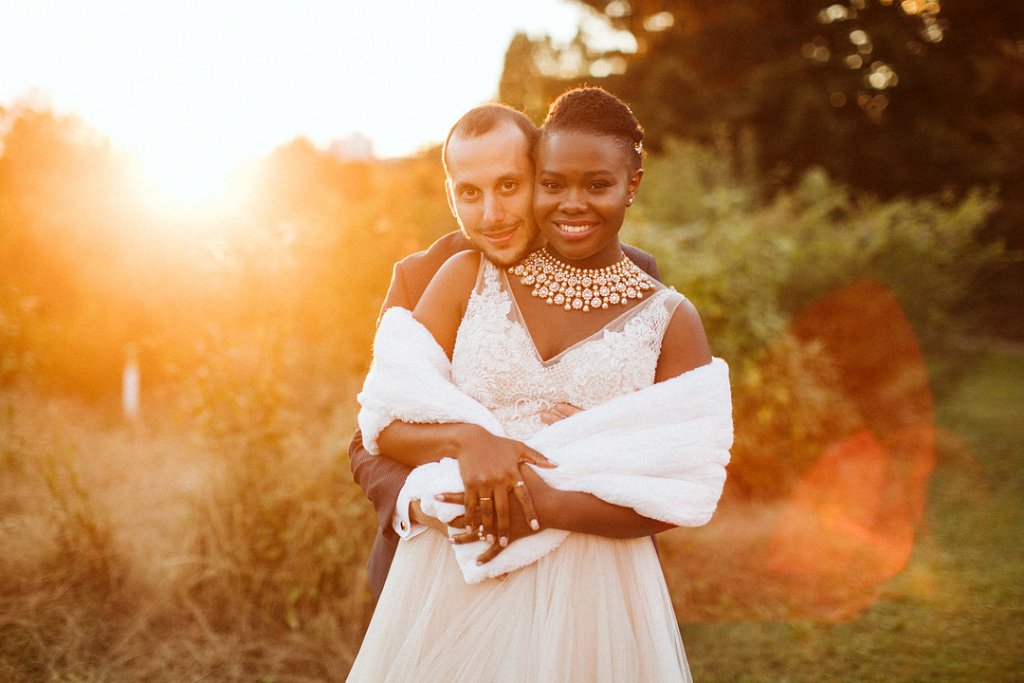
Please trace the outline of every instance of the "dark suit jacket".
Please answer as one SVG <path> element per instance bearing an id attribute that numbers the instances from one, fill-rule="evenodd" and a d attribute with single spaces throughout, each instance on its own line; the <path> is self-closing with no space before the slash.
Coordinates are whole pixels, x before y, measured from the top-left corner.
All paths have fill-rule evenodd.
<path id="1" fill-rule="evenodd" d="M 353 478 L 363 489 L 375 508 L 378 519 L 378 528 L 368 567 L 369 582 L 375 597 L 380 595 L 399 539 L 392 527 L 392 519 L 398 495 L 411 469 L 389 459 L 370 455 L 363 446 L 361 433 L 357 430 L 348 446 Z M 395 264 L 391 282 L 381 313 L 394 305 L 412 310 L 436 272 L 449 257 L 472 246 L 459 231 L 443 236 L 426 250 L 410 255 Z M 639 266 L 654 278 L 661 279 L 654 259 L 650 254 L 628 245 L 623 245 L 623 251 Z"/>

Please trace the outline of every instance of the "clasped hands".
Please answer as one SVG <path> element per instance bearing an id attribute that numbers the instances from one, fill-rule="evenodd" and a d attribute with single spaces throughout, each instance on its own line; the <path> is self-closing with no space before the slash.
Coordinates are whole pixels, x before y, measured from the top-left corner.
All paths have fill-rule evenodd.
<path id="1" fill-rule="evenodd" d="M 429 517 L 414 503 L 413 518 L 447 533 L 448 528 L 465 530 L 449 536 L 450 542 L 457 544 L 485 541 L 491 546 L 476 559 L 478 565 L 488 562 L 498 555 L 513 541 L 538 532 L 542 526 L 535 499 L 535 493 L 544 501 L 551 488 L 526 464 L 547 468 L 557 467 L 547 457 L 517 440 L 495 436 L 484 429 L 468 429 L 459 451 L 458 460 L 465 491 L 438 494 L 438 501 L 465 505 L 465 512 L 448 523 L 447 528 L 437 520 Z M 563 402 L 540 414 L 541 421 L 551 424 L 581 410 Z"/>

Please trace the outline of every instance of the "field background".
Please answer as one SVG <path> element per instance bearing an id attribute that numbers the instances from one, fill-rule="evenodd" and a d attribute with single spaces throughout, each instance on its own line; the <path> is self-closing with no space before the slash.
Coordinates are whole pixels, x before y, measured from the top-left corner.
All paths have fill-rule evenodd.
<path id="1" fill-rule="evenodd" d="M 628 100 L 647 129 L 645 176 L 622 237 L 656 255 L 664 279 L 695 302 L 716 354 L 730 361 L 736 435 L 725 495 L 710 525 L 664 533 L 660 550 L 693 672 L 699 681 L 1024 681 L 1024 480 L 1024 115 L 1024 6 L 999 0 L 624 2 L 592 1 L 593 18 L 630 34 L 635 50 L 603 50 L 582 33 L 568 45 L 520 33 L 509 42 L 497 94 L 539 121 L 554 95 L 581 82 L 603 85 Z M 351 478 L 347 453 L 375 323 L 395 261 L 456 228 L 445 202 L 439 147 L 388 160 L 297 136 L 241 170 L 216 203 L 183 206 L 157 194 L 136 163 L 87 122 L 28 97 L 0 108 L 0 681 L 326 681 L 345 677 L 373 611 L 365 567 L 375 525 L 371 507 Z M 141 372 L 139 412 L 123 403 L 124 372 Z"/>

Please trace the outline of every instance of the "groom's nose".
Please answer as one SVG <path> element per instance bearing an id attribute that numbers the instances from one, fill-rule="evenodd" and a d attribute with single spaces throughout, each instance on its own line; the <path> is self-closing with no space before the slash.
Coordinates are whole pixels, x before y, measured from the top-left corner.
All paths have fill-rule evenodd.
<path id="1" fill-rule="evenodd" d="M 491 194 L 485 194 L 483 198 L 483 217 L 485 224 L 490 225 L 501 223 L 503 221 L 505 212 L 503 200 L 498 196 Z"/>

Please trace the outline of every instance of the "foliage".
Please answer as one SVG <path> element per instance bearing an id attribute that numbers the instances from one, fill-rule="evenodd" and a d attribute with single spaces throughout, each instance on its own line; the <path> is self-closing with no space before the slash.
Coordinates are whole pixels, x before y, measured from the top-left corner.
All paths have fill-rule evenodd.
<path id="1" fill-rule="evenodd" d="M 0 533 L 5 550 L 0 562 L 0 675 L 6 680 L 41 680 L 53 675 L 56 668 L 72 673 L 80 663 L 95 663 L 114 638 L 109 619 L 125 607 L 127 577 L 124 556 L 115 539 L 115 529 L 107 509 L 97 498 L 98 493 L 83 478 L 77 449 L 50 423 L 54 412 L 39 400 L 10 390 L 0 392 L 0 506 L 4 520 Z"/>
<path id="2" fill-rule="evenodd" d="M 564 48 L 575 60 L 552 58 L 550 42 L 538 41 L 532 50 L 519 39 L 513 41 L 506 70 L 523 74 L 500 94 L 518 106 L 523 93 L 545 88 L 544 80 L 605 82 L 634 106 L 655 147 L 674 135 L 711 139 L 722 124 L 736 133 L 749 127 L 757 135 L 763 171 L 783 164 L 798 173 L 817 164 L 845 182 L 883 195 L 936 191 L 947 183 L 960 188 L 1001 179 L 1021 180 L 1020 147 L 1024 139 L 1019 113 L 1024 96 L 1024 56 L 1018 43 L 1024 36 L 1022 8 L 994 0 L 938 2 L 779 0 L 758 3 L 681 0 L 669 2 L 582 0 L 614 26 L 632 34 L 638 48 L 631 54 L 613 53 L 623 66 L 606 75 L 594 66 L 609 56 L 574 43 Z M 562 67 L 557 71 L 542 68 L 553 61 Z M 575 73 L 565 67 L 575 62 Z"/>
<path id="3" fill-rule="evenodd" d="M 361 519 L 348 515 L 360 493 L 351 480 L 326 471 L 332 441 L 351 430 L 351 414 L 325 422 L 311 421 L 281 442 L 308 445 L 307 449 L 288 449 L 268 471 L 278 481 L 276 509 L 290 510 L 281 526 L 297 530 L 278 544 L 285 558 L 241 566 L 237 550 L 253 540 L 227 538 L 227 533 L 252 526 L 213 528 L 238 504 L 219 483 L 206 493 L 193 490 L 196 466 L 205 481 L 214 462 L 235 456 L 208 450 L 216 441 L 207 436 L 192 444 L 175 424 L 171 435 L 151 428 L 128 440 L 120 430 L 96 421 L 88 410 L 25 393 L 7 392 L 0 418 L 0 508 L 5 514 L 0 536 L 7 550 L 0 558 L 0 676 L 9 681 L 68 680 L 182 681 L 331 680 L 343 677 L 366 623 L 368 599 L 362 568 L 373 517 L 364 504 Z M 943 436 L 926 521 L 908 569 L 878 590 L 874 604 L 861 617 L 837 624 L 775 617 L 737 620 L 729 617 L 738 606 L 719 601 L 702 609 L 720 616 L 696 622 L 673 592 L 691 667 L 701 680 L 932 680 L 957 681 L 1002 680 L 1021 668 L 1020 650 L 1014 646 L 1022 615 L 1016 597 L 1024 568 L 1019 539 L 1022 487 L 1020 460 L 1021 360 L 1019 354 L 987 353 L 980 357 L 958 353 L 942 360 L 970 368 L 964 383 L 938 407 Z M 60 507 L 31 463 L 48 452 L 62 473 L 74 468 L 94 524 L 108 531 L 111 546 L 81 545 L 79 553 L 66 555 L 55 542 Z M 343 560 L 352 602 L 322 589 L 315 604 L 296 591 L 298 629 L 288 625 L 288 594 L 272 597 L 285 586 L 306 586 L 330 563 L 315 553 L 322 529 L 351 534 L 337 538 L 355 552 Z M 682 529 L 661 543 L 669 586 L 701 584 L 710 601 L 729 592 L 711 559 L 695 558 L 696 573 L 685 572 L 671 562 L 672 552 L 697 553 Z M 114 581 L 88 579 L 97 552 L 106 558 Z M 243 590 L 227 577 L 262 591 Z"/>
<path id="4" fill-rule="evenodd" d="M 352 429 L 352 396 L 369 359 L 370 340 L 393 262 L 454 227 L 443 197 L 443 176 L 436 149 L 410 159 L 359 162 L 338 158 L 300 139 L 283 146 L 238 179 L 233 208 L 204 218 L 163 209 L 139 183 L 131 162 L 112 153 L 104 140 L 78 121 L 25 107 L 5 112 L 0 171 L 0 389 L 6 422 L 0 425 L 0 505 L 5 517 L 0 533 L 9 551 L 0 564 L 0 679 L 192 680 L 332 679 L 351 661 L 369 615 L 370 598 L 363 569 L 375 526 L 362 493 L 351 481 L 340 455 Z M 139 423 L 110 427 L 127 347 L 139 349 L 144 409 Z M 84 404 L 60 408 L 68 396 Z"/>
<path id="5" fill-rule="evenodd" d="M 694 144 L 671 143 L 666 154 L 648 159 L 637 214 L 628 229 L 629 236 L 654 250 L 667 278 L 700 303 L 705 320 L 724 354 L 742 355 L 777 338 L 792 317 L 815 299 L 860 278 L 873 278 L 893 290 L 917 325 L 918 333 L 935 338 L 945 336 L 955 324 L 953 317 L 983 268 L 996 261 L 1003 250 L 997 245 L 982 245 L 976 238 L 997 203 L 991 194 L 975 190 L 961 199 L 929 197 L 884 202 L 832 182 L 822 170 L 812 170 L 793 188 L 760 207 L 754 186 L 730 179 L 727 164 Z"/>
<path id="6" fill-rule="evenodd" d="M 803 337 L 793 325 L 803 311 L 826 296 L 869 278 L 894 294 L 911 321 L 920 342 L 934 349 L 951 336 L 972 328 L 958 312 L 979 273 L 1000 259 L 999 245 L 979 245 L 977 235 L 996 203 L 990 193 L 972 192 L 960 200 L 929 197 L 884 202 L 835 183 L 819 170 L 810 170 L 796 186 L 762 205 L 758 202 L 756 185 L 732 178 L 728 157 L 691 143 L 670 142 L 664 155 L 649 156 L 636 210 L 625 237 L 656 254 L 664 279 L 692 299 L 701 313 L 714 351 L 732 363 L 737 438 L 730 475 L 733 486 L 749 494 L 776 495 L 786 490 L 791 478 L 822 452 L 830 442 L 845 435 L 862 419 L 836 380 L 836 359 L 814 338 Z"/>
<path id="7" fill-rule="evenodd" d="M 1000 0 L 897 1 L 889 0 L 771 0 L 762 2 L 689 0 L 579 0 L 612 26 L 630 33 L 637 48 L 631 53 L 590 48 L 586 35 L 565 46 L 554 46 L 549 39 L 514 38 L 508 49 L 499 95 L 504 100 L 535 115 L 538 102 L 549 102 L 565 88 L 582 83 L 603 86 L 628 101 L 647 130 L 647 147 L 658 151 L 676 137 L 743 147 L 746 138 L 757 153 L 744 161 L 754 170 L 763 197 L 795 186 L 813 168 L 821 168 L 833 179 L 885 199 L 950 192 L 963 197 L 975 187 L 992 188 L 1000 200 L 979 238 L 1024 250 L 1024 87 L 1024 5 Z M 1019 260 L 989 268 L 971 307 L 987 310 L 990 329 L 1018 337 L 1024 328 L 1019 298 L 1024 272 Z"/>
<path id="8" fill-rule="evenodd" d="M 709 602 L 718 602 L 719 617 L 682 624 L 682 635 L 695 679 L 705 681 L 997 681 L 1015 680 L 1024 662 L 1018 643 L 1022 618 L 1019 587 L 1024 576 L 1024 555 L 1019 528 L 1024 493 L 1021 444 L 1024 438 L 1019 415 L 1024 406 L 1021 378 L 1024 362 L 1019 352 L 959 353 L 932 358 L 968 367 L 966 380 L 937 407 L 941 435 L 937 466 L 931 481 L 926 521 L 917 533 L 914 554 L 901 574 L 877 588 L 872 606 L 858 618 L 836 623 L 787 618 L 739 619 L 729 616 L 744 607 L 719 600 L 731 590 L 713 562 L 700 562 L 698 572 L 677 573 L 662 553 L 671 587 L 695 582 L 702 583 Z M 697 552 L 680 533 L 681 551 Z M 687 606 L 681 606 L 680 619 L 687 620 Z M 751 514 L 750 526 L 762 521 Z"/>
<path id="9" fill-rule="evenodd" d="M 9 681 L 62 680 L 326 680 L 338 677 L 352 660 L 369 617 L 370 599 L 364 568 L 374 526 L 362 494 L 339 459 L 339 445 L 353 428 L 349 403 L 319 418 L 276 403 L 257 388 L 242 399 L 266 402 L 257 412 L 230 402 L 206 406 L 240 430 L 229 434 L 204 429 L 197 432 L 165 415 L 158 425 L 131 433 L 97 419 L 95 411 L 19 389 L 1 394 L 0 469 L 0 539 L 7 550 L 0 560 L 0 677 Z M 321 384 L 316 392 L 336 406 L 341 399 Z M 262 430 L 258 420 L 275 417 L 278 431 Z M 230 370 L 252 369 L 236 362 Z"/>
<path id="10" fill-rule="evenodd" d="M 375 318 L 384 295 L 393 262 L 453 228 L 443 195 L 443 174 L 436 149 L 414 158 L 389 161 L 352 161 L 333 156 L 300 139 L 283 146 L 238 179 L 233 209 L 209 216 L 164 212 L 141 184 L 133 163 L 112 153 L 107 142 L 78 120 L 20 106 L 7 112 L 0 156 L 0 272 L 0 382 L 29 378 L 52 389 L 109 404 L 116 395 L 127 349 L 138 348 L 145 383 L 151 386 L 177 381 L 198 370 L 219 339 L 242 337 L 271 325 L 281 326 L 295 342 L 317 347 L 325 368 L 340 377 L 365 367 Z"/>
<path id="11" fill-rule="evenodd" d="M 202 220 L 161 213 L 146 202 L 128 163 L 79 122 L 29 108 L 7 112 L 0 165 L 0 449 L 0 538 L 10 550 L 0 561 L 0 677 L 13 680 L 192 680 L 329 679 L 351 661 L 370 612 L 363 566 L 375 523 L 339 456 L 352 426 L 352 395 L 369 358 L 370 336 L 392 263 L 450 229 L 437 151 L 390 162 L 341 160 L 301 139 L 282 146 L 243 178 L 239 211 Z M 656 253 L 666 279 L 695 301 L 716 351 L 732 363 L 738 436 L 729 486 L 747 495 L 779 496 L 825 445 L 865 422 L 863 398 L 843 389 L 850 369 L 797 321 L 830 293 L 869 277 L 897 295 L 922 340 L 932 347 L 968 325 L 957 312 L 980 272 L 998 257 L 998 247 L 978 245 L 978 232 L 997 202 L 991 192 L 975 190 L 884 200 L 852 190 L 819 169 L 803 171 L 782 192 L 768 192 L 758 128 L 710 126 L 705 144 L 663 138 L 661 151 L 652 155 L 627 238 Z M 110 427 L 110 413 L 93 409 L 113 403 L 126 345 L 140 347 L 146 418 L 131 429 Z M 71 395 L 91 405 L 68 407 L 55 397 Z"/>
<path id="12" fill-rule="evenodd" d="M 188 591 L 213 628 L 259 630 L 287 627 L 295 631 L 328 609 L 350 614 L 366 611 L 366 591 L 359 590 L 361 567 L 356 560 L 372 541 L 370 530 L 358 523 L 364 512 L 359 491 L 340 474 L 346 466 L 339 461 L 340 443 L 331 459 L 309 457 L 314 447 L 304 432 L 311 415 L 335 416 L 340 398 L 338 388 L 327 390 L 318 367 L 305 364 L 295 345 L 281 327 L 267 327 L 259 334 L 219 343 L 190 383 L 189 403 L 203 444 L 213 460 L 212 490 L 209 496 L 195 501 L 196 535 L 195 561 L 205 568 Z M 294 469 L 301 468 L 303 476 L 295 476 Z"/>

